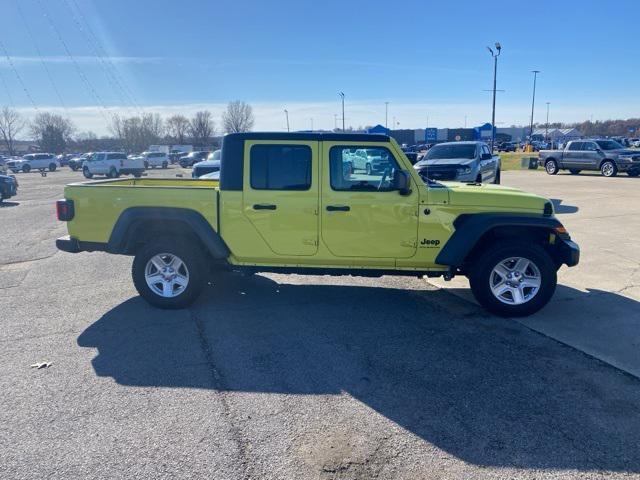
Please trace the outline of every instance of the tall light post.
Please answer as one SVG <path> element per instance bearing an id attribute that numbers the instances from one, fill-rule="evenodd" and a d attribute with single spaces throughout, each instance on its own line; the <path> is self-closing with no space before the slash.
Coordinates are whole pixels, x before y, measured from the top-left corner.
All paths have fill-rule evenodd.
<path id="1" fill-rule="evenodd" d="M 495 113 L 496 97 L 497 75 L 497 68 L 498 58 L 501 53 L 501 44 L 498 42 L 495 43 L 496 53 L 490 47 L 486 47 L 494 60 L 494 71 L 492 95 L 492 122 L 491 151 L 493 152 L 495 140 Z"/>
<path id="2" fill-rule="evenodd" d="M 343 92 L 339 92 L 339 96 L 341 97 L 342 107 L 342 130 L 344 133 L 345 129 L 345 95 Z"/>
<path id="3" fill-rule="evenodd" d="M 288 110 L 286 109 L 284 109 L 285 117 L 286 115 L 287 132 L 289 132 L 290 131 Z"/>
<path id="4" fill-rule="evenodd" d="M 531 144 L 533 132 L 534 110 L 535 104 L 535 100 L 536 86 L 537 74 L 541 72 L 537 70 L 533 70 L 532 72 L 534 75 L 533 87 L 532 106 L 531 115 L 530 126 L 530 130 L 529 143 Z"/>
<path id="5" fill-rule="evenodd" d="M 385 102 L 385 129 L 388 129 L 388 108 L 389 102 Z"/>
<path id="6" fill-rule="evenodd" d="M 334 114 L 334 130 L 337 130 L 337 120 L 338 114 Z"/>
<path id="7" fill-rule="evenodd" d="M 546 102 L 547 109 L 546 112 L 546 120 L 545 137 L 545 141 L 548 142 L 549 140 L 548 134 L 549 122 L 549 110 L 550 102 Z"/>

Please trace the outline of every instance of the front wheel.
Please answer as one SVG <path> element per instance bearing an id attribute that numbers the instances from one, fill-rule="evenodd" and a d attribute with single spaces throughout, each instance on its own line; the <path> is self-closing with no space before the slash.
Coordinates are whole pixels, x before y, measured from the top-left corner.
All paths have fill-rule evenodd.
<path id="1" fill-rule="evenodd" d="M 163 161 L 162 164 L 162 169 L 167 169 L 168 167 L 168 163 L 165 161 Z"/>
<path id="2" fill-rule="evenodd" d="M 22 167 L 22 172 L 25 173 L 29 173 L 31 169 L 31 166 L 27 164 Z"/>
<path id="3" fill-rule="evenodd" d="M 57 166 L 55 163 L 51 163 L 49 166 L 49 170 L 50 172 L 54 172 L 56 170 Z"/>
<path id="4" fill-rule="evenodd" d="M 204 255 L 200 249 L 184 240 L 166 239 L 160 239 L 143 247 L 136 255 L 133 262 L 132 271 L 133 282 L 139 294 L 152 305 L 164 309 L 177 309 L 187 307 L 195 301 L 201 292 L 205 282 L 206 264 L 203 260 Z"/>
<path id="5" fill-rule="evenodd" d="M 617 167 L 616 165 L 613 161 L 607 160 L 601 164 L 601 174 L 606 177 L 613 177 L 617 175 Z"/>
<path id="6" fill-rule="evenodd" d="M 546 305 L 554 294 L 557 283 L 556 267 L 549 253 L 537 244 L 514 241 L 496 243 L 471 266 L 469 278 L 472 291 L 477 301 L 490 312 L 503 317 L 521 317 L 530 315 L 538 311 Z"/>
<path id="7" fill-rule="evenodd" d="M 85 178 L 89 179 L 93 178 L 93 174 L 91 173 L 87 167 L 83 167 L 83 174 Z"/>

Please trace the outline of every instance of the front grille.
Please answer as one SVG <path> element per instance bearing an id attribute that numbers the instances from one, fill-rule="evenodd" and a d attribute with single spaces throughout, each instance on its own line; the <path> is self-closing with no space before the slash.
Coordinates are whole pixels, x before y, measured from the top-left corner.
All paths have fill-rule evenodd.
<path id="1" fill-rule="evenodd" d="M 454 180 L 457 175 L 457 167 L 453 166 L 437 166 L 433 166 L 425 167 L 421 169 L 421 174 L 431 179 L 436 180 Z"/>

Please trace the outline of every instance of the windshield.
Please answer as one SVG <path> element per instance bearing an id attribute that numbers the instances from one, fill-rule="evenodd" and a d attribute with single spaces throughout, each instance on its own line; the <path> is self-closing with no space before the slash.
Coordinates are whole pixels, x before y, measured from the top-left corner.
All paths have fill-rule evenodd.
<path id="1" fill-rule="evenodd" d="M 476 145 L 474 144 L 448 144 L 446 145 L 437 145 L 431 148 L 425 156 L 425 160 L 446 159 L 475 159 Z"/>
<path id="2" fill-rule="evenodd" d="M 619 143 L 615 141 L 611 140 L 598 140 L 600 141 L 596 141 L 596 142 L 601 149 L 606 151 L 607 150 L 614 150 L 623 149 L 624 147 Z"/>

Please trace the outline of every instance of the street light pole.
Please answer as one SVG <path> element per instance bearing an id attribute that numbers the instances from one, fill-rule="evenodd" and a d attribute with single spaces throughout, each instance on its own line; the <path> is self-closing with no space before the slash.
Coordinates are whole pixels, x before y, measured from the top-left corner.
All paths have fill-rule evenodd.
<path id="1" fill-rule="evenodd" d="M 531 72 L 534 73 L 533 91 L 532 102 L 531 118 L 530 123 L 530 130 L 529 143 L 531 144 L 533 132 L 534 110 L 535 104 L 535 100 L 536 86 L 537 74 L 541 72 L 537 70 L 535 70 Z"/>
<path id="2" fill-rule="evenodd" d="M 494 149 L 495 139 L 495 111 L 496 99 L 497 77 L 497 68 L 498 58 L 501 53 L 501 44 L 496 41 L 495 46 L 497 53 L 496 53 L 489 47 L 487 47 L 491 55 L 494 60 L 494 71 L 492 95 L 492 120 L 491 124 L 492 128 L 491 143 L 491 153 Z"/>
<path id="3" fill-rule="evenodd" d="M 550 102 L 546 102 L 547 109 L 546 114 L 546 122 L 545 137 L 545 141 L 548 142 L 549 140 L 548 134 L 549 122 L 549 110 Z"/>
<path id="4" fill-rule="evenodd" d="M 388 108 L 389 102 L 385 102 L 385 129 L 388 129 Z"/>
<path id="5" fill-rule="evenodd" d="M 289 120 L 288 111 L 289 110 L 285 109 L 284 112 L 286 116 L 287 132 L 290 132 Z"/>
<path id="6" fill-rule="evenodd" d="M 345 128 L 345 95 L 343 92 L 339 92 L 340 98 L 341 96 L 342 106 L 342 131 L 344 134 Z"/>

